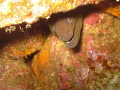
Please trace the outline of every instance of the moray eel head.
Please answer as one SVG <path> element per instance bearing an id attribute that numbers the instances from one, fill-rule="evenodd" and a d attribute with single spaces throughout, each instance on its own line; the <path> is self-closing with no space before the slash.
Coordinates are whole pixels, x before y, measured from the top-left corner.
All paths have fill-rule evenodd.
<path id="1" fill-rule="evenodd" d="M 71 17 L 73 18 L 69 17 L 67 17 L 59 20 L 55 22 L 52 26 L 52 28 L 50 28 L 53 33 L 58 35 L 58 36 L 61 40 L 65 42 L 67 47 L 72 48 L 76 47 L 80 39 L 81 30 L 82 26 L 82 19 L 83 19 L 82 15 L 80 16 L 75 18 Z"/>

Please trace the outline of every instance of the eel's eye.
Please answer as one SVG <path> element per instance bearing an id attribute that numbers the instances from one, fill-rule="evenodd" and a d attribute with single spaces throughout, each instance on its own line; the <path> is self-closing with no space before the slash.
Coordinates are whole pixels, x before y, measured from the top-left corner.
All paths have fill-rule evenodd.
<path id="1" fill-rule="evenodd" d="M 67 21 L 70 23 L 72 23 L 72 18 L 67 18 Z"/>

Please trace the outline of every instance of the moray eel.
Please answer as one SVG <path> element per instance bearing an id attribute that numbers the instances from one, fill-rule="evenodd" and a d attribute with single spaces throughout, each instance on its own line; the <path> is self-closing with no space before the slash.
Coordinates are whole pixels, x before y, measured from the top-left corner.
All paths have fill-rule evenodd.
<path id="1" fill-rule="evenodd" d="M 74 17 L 67 17 L 59 20 L 52 25 L 48 25 L 50 26 L 50 30 L 55 34 L 58 35 L 59 38 L 67 44 L 65 45 L 69 48 L 73 48 L 76 47 L 80 39 L 80 35 L 82 26 L 83 15 L 81 15 L 77 17 L 72 18 Z"/>

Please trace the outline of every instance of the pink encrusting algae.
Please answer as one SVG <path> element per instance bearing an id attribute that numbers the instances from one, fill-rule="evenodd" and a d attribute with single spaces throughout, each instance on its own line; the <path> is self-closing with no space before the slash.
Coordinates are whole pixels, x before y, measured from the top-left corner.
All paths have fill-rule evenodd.
<path id="1" fill-rule="evenodd" d="M 87 24 L 91 26 L 96 25 L 94 24 L 99 23 L 100 18 L 101 20 L 102 15 L 99 13 L 92 13 L 94 14 L 90 14 L 86 19 L 85 17 L 84 24 Z"/>

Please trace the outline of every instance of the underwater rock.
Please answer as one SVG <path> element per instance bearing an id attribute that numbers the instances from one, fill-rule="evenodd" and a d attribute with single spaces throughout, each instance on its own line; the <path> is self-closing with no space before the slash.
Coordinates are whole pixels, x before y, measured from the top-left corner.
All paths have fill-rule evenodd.
<path id="1" fill-rule="evenodd" d="M 103 8 L 105 11 L 110 13 L 118 17 L 120 17 L 119 12 L 120 12 L 119 10 L 119 6 L 118 6 L 120 2 L 116 0 L 51 0 L 53 1 L 49 0 L 4 0 L 0 1 L 0 28 L 4 28 L 3 27 L 17 24 L 21 24 L 22 22 L 26 22 L 30 24 L 31 23 L 36 22 L 40 17 L 42 18 L 46 18 L 46 19 L 50 18 L 51 14 L 61 12 L 65 13 L 64 12 L 72 10 L 80 6 L 84 6 L 89 4 L 98 6 L 99 8 Z M 113 2 L 113 7 L 112 5 Z M 100 2 L 100 6 L 99 4 Z M 106 7 L 107 6 L 109 7 Z"/>
<path id="2" fill-rule="evenodd" d="M 37 51 L 41 50 L 42 47 L 46 37 L 47 37 L 49 30 L 49 28 L 45 26 L 47 25 L 41 21 L 43 23 L 37 22 L 35 24 L 29 25 L 32 27 L 27 28 L 27 26 L 26 28 L 27 24 L 23 24 L 18 26 L 17 24 L 16 28 L 17 26 L 16 30 L 10 33 L 6 33 L 3 28 L 3 30 L 1 30 L 0 39 L 0 57 L 6 59 L 6 60 L 9 59 L 13 59 L 15 60 L 25 58 L 23 57 L 28 58 L 26 57 Z M 43 31 L 44 30 L 46 31 Z"/>
<path id="3" fill-rule="evenodd" d="M 24 90 L 29 89 L 27 90 L 32 90 L 36 88 L 36 90 L 37 90 L 38 87 L 39 89 L 37 82 L 37 81 L 33 73 L 30 68 L 30 67 L 27 66 L 23 61 L 24 60 L 16 60 L 18 61 L 12 60 L 7 60 L 7 61 L 2 58 L 0 58 L 0 89 L 3 90 Z"/>
<path id="4" fill-rule="evenodd" d="M 32 68 L 37 78 L 42 90 L 45 90 L 49 88 L 49 90 L 56 89 L 60 90 L 64 89 L 79 90 L 98 90 L 111 89 L 118 90 L 120 82 L 119 78 L 120 76 L 119 70 L 120 68 L 119 63 L 120 65 L 120 59 L 119 61 L 120 53 L 120 46 L 118 42 L 120 42 L 120 38 L 119 34 L 120 32 L 119 30 L 120 26 L 116 23 L 120 23 L 120 19 L 117 18 L 111 15 L 101 12 L 88 12 L 90 13 L 86 13 L 86 17 L 84 18 L 83 25 L 83 30 L 82 34 L 81 41 L 76 48 L 72 49 L 68 48 L 63 41 L 62 41 L 56 36 L 52 34 L 48 36 L 48 37 L 45 42 L 41 51 L 35 55 L 34 60 L 33 58 Z"/>

